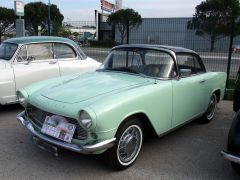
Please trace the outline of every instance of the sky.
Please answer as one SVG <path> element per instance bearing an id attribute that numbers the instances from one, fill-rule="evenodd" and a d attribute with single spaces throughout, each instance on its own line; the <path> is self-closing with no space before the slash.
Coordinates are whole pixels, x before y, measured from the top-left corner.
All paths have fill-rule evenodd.
<path id="1" fill-rule="evenodd" d="M 195 11 L 195 6 L 199 4 L 204 0 L 123 0 L 123 7 L 132 8 L 140 14 L 144 18 L 152 18 L 173 17 L 192 17 Z M 60 11 L 64 16 L 64 21 L 77 21 L 77 20 L 81 21 L 85 20 L 86 21 L 94 20 L 94 13 L 95 9 L 101 11 L 100 0 L 50 0 L 51 4 L 55 4 L 59 7 Z M 14 8 L 14 0 L 0 0 L 0 7 Z M 36 2 L 40 0 L 37 0 L 21 0 L 26 4 L 30 2 Z M 47 4 L 49 0 L 41 0 L 43 2 Z M 115 3 L 115 0 L 109 0 L 109 2 Z"/>

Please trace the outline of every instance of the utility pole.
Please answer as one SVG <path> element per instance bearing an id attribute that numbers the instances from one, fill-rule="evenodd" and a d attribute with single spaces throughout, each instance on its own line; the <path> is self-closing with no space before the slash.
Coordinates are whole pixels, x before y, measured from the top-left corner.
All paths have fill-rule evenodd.
<path id="1" fill-rule="evenodd" d="M 48 7 L 48 34 L 50 37 L 51 33 L 51 13 L 50 15 L 51 11 L 50 12 L 51 5 L 50 0 L 49 0 Z"/>
<path id="2" fill-rule="evenodd" d="M 227 75 L 226 86 L 228 90 L 229 87 L 229 82 L 230 70 L 231 66 L 232 50 L 234 36 L 234 32 L 235 24 L 236 17 L 232 17 L 231 33 L 230 38 L 230 42 L 228 56 L 228 60 L 227 71 Z"/>
<path id="3" fill-rule="evenodd" d="M 16 19 L 15 23 L 16 31 L 16 37 L 24 37 L 25 35 L 25 24 L 24 19 L 20 18 L 23 16 L 24 16 L 24 5 L 23 1 L 17 0 L 15 0 L 14 3 L 15 15 L 19 17 L 19 19 Z"/>

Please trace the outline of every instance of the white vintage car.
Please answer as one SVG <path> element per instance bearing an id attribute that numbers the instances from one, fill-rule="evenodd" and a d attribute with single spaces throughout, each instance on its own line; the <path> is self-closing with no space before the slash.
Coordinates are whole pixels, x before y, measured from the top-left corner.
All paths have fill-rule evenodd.
<path id="1" fill-rule="evenodd" d="M 69 39 L 58 37 L 48 37 L 41 36 L 37 37 L 31 37 L 15 38 L 4 41 L 0 46 L 0 105 L 10 104 L 18 102 L 16 94 L 17 90 L 25 86 L 35 82 L 51 78 L 65 75 L 69 74 L 87 72 L 91 71 L 95 71 L 100 65 L 100 63 L 86 56 L 82 51 L 77 44 Z"/>

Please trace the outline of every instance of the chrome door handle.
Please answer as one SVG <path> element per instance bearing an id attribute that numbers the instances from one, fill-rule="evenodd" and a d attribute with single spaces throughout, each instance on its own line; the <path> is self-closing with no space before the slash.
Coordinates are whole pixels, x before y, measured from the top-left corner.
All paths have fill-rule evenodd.
<path id="1" fill-rule="evenodd" d="M 58 62 L 56 61 L 53 61 L 49 62 L 49 64 L 56 64 Z"/>

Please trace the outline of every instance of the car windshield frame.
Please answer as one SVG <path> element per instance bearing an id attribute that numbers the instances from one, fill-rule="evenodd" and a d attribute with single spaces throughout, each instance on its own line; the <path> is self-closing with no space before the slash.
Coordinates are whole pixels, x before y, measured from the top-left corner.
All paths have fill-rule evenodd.
<path id="1" fill-rule="evenodd" d="M 111 51 L 104 61 L 101 66 L 97 71 L 110 71 L 129 74 L 134 75 L 151 78 L 158 79 L 172 79 L 177 77 L 178 75 L 177 67 L 176 65 L 176 61 L 174 57 L 170 52 L 158 49 L 153 48 L 131 47 L 124 48 L 126 47 L 122 48 L 115 48 L 111 50 Z M 128 67 L 128 61 L 132 61 L 133 59 L 134 53 L 138 53 L 142 55 L 144 56 L 151 51 L 157 53 L 161 53 L 168 57 L 171 62 L 171 71 L 175 72 L 174 73 L 174 75 L 170 75 L 171 74 L 169 70 L 169 75 L 168 77 L 159 77 L 151 74 L 146 73 L 145 70 L 147 68 L 149 69 L 150 67 L 143 67 L 143 69 L 142 71 L 139 69 L 140 71 L 136 70 L 136 66 L 135 68 L 130 68 L 133 66 Z M 115 52 L 119 52 L 122 51 L 127 53 L 125 54 L 131 53 L 132 58 L 127 57 L 123 60 L 126 61 L 126 66 L 114 68 L 113 67 L 109 67 L 109 64 L 113 63 L 111 59 Z M 169 65 L 167 64 L 143 64 L 146 63 L 145 57 L 141 57 L 141 59 L 142 65 L 137 64 L 138 68 L 140 68 L 140 66 L 151 66 L 155 68 L 156 66 L 165 65 Z M 126 60 L 129 59 L 131 60 Z"/>
<path id="2" fill-rule="evenodd" d="M 83 60 L 87 59 L 87 56 L 79 46 L 76 47 L 79 57 L 80 55 L 81 60 Z"/>
<path id="3" fill-rule="evenodd" d="M 7 61 L 11 60 L 18 48 L 18 44 L 11 43 L 7 42 L 2 42 L 4 43 L 0 44 L 0 58 L 1 60 L 5 60 Z M 12 52 L 11 52 L 8 54 L 6 53 L 6 48 L 10 46 L 12 46 L 13 49 Z M 4 53 L 1 53 L 1 51 L 5 51 Z"/>

